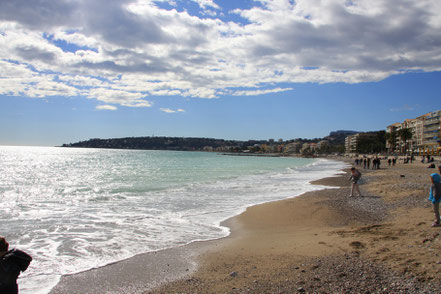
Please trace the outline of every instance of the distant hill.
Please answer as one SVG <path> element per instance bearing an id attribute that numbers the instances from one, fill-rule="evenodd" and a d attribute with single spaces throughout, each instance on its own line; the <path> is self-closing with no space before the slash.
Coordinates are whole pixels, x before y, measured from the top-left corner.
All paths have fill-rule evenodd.
<path id="1" fill-rule="evenodd" d="M 233 146 L 240 148 L 244 146 L 252 146 L 256 144 L 263 144 L 268 141 L 253 141 L 255 140 L 245 141 L 228 140 L 209 138 L 197 138 L 175 137 L 128 137 L 126 138 L 102 139 L 97 138 L 70 144 L 63 144 L 62 147 L 100 148 L 117 149 L 128 149 L 151 150 L 174 150 L 189 151 L 202 150 L 206 147 L 216 148 Z"/>
<path id="2" fill-rule="evenodd" d="M 337 147 L 341 149 L 344 145 L 346 136 L 359 133 L 355 131 L 343 130 L 339 130 L 330 133 L 329 135 L 323 138 L 307 139 L 295 139 L 286 141 L 262 140 L 250 140 L 246 141 L 218 139 L 212 138 L 182 137 L 132 137 L 120 138 L 102 139 L 96 138 L 75 143 L 62 144 L 62 147 L 94 148 L 113 149 L 126 149 L 149 150 L 162 150 L 193 151 L 206 150 L 209 148 L 226 151 L 236 151 L 245 150 L 257 145 L 270 145 L 268 146 L 280 145 L 293 142 L 305 143 L 306 142 L 312 142 L 316 143 L 322 140 L 327 140 L 331 149 L 328 151 L 333 151 Z"/>
<path id="3" fill-rule="evenodd" d="M 330 134 L 322 139 L 327 140 L 329 141 L 331 145 L 344 145 L 345 143 L 345 138 L 350 135 L 353 135 L 358 133 L 360 132 L 349 130 L 340 130 L 336 131 L 330 132 Z"/>
<path id="4" fill-rule="evenodd" d="M 336 131 L 330 132 L 330 135 L 328 136 L 339 136 L 344 135 L 346 136 L 355 134 L 359 133 L 358 131 L 348 130 L 338 130 Z"/>

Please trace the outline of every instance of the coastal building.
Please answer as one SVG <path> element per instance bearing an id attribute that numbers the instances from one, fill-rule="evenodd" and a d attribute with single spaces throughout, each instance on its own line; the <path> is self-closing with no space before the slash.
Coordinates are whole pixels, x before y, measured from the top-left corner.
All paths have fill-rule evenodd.
<path id="1" fill-rule="evenodd" d="M 302 147 L 302 144 L 299 142 L 294 142 L 292 143 L 286 144 L 284 150 L 285 153 L 289 153 L 290 154 L 295 153 L 299 153 Z"/>
<path id="2" fill-rule="evenodd" d="M 386 145 L 388 152 L 391 153 L 396 151 L 409 154 L 421 154 L 440 155 L 441 151 L 441 110 L 437 110 L 420 116 L 413 119 L 407 119 L 402 123 L 397 123 L 387 126 L 386 131 L 388 133 L 395 133 L 396 135 L 395 140 L 387 140 Z M 409 129 L 412 135 L 410 139 L 404 141 L 398 133 L 403 129 Z"/>
<path id="3" fill-rule="evenodd" d="M 354 153 L 362 153 L 371 154 L 375 153 L 384 152 L 384 131 L 376 131 L 372 132 L 363 132 L 348 136 L 345 139 L 345 149 L 347 154 Z"/>
<path id="4" fill-rule="evenodd" d="M 415 146 L 413 152 L 418 151 L 420 150 L 423 145 L 424 139 L 423 132 L 424 134 L 424 122 L 426 115 L 422 115 L 424 116 L 416 117 L 417 121 L 415 125 L 415 129 L 414 136 L 415 136 L 414 141 Z"/>
<path id="5" fill-rule="evenodd" d="M 356 134 L 347 136 L 345 139 L 345 149 L 346 153 L 352 153 L 356 152 L 357 148 L 357 142 L 360 135 L 360 133 L 358 133 Z"/>
<path id="6" fill-rule="evenodd" d="M 325 140 L 322 140 L 318 142 L 317 145 L 317 149 L 320 149 L 328 145 L 329 145 L 329 141 Z"/>
<path id="7" fill-rule="evenodd" d="M 405 142 L 400 138 L 401 149 L 403 153 L 411 154 L 417 150 L 422 143 L 422 132 L 423 120 L 420 119 L 422 118 L 416 118 L 414 119 L 406 119 L 403 123 L 402 125 L 403 129 L 409 129 L 412 135 L 412 137 Z"/>
<path id="8" fill-rule="evenodd" d="M 389 153 L 397 152 L 409 154 L 415 153 L 422 146 L 423 142 L 423 129 L 424 115 L 414 119 L 407 119 L 402 123 L 395 123 L 386 127 L 386 132 L 396 136 L 392 138 L 390 137 L 386 142 L 386 147 Z M 411 134 L 411 138 L 404 140 L 400 134 L 400 131 L 404 129 L 408 129 Z"/>
<path id="9" fill-rule="evenodd" d="M 423 124 L 423 142 L 421 151 L 427 154 L 433 154 L 431 155 L 439 154 L 441 150 L 440 146 L 441 140 L 440 136 L 441 134 L 441 119 L 440 121 L 441 110 L 439 110 L 426 114 Z"/>
<path id="10" fill-rule="evenodd" d="M 256 144 L 254 145 L 255 149 L 256 149 L 261 152 L 264 153 L 270 152 L 269 151 L 269 145 L 265 144 Z"/>
<path id="11" fill-rule="evenodd" d="M 314 152 L 317 148 L 317 143 L 304 143 L 302 146 L 301 150 L 300 151 L 301 153 L 305 153 Z"/>
<path id="12" fill-rule="evenodd" d="M 386 140 L 386 148 L 389 153 L 393 153 L 394 151 L 399 150 L 400 143 L 397 134 L 397 132 L 400 128 L 401 130 L 401 123 L 396 123 L 389 125 L 386 129 L 386 133 L 390 134 L 394 134 L 397 136 L 396 137 L 392 139 Z"/>
<path id="13" fill-rule="evenodd" d="M 279 153 L 281 149 L 281 146 L 279 145 L 268 145 L 270 146 L 266 146 L 265 151 L 267 153 Z"/>

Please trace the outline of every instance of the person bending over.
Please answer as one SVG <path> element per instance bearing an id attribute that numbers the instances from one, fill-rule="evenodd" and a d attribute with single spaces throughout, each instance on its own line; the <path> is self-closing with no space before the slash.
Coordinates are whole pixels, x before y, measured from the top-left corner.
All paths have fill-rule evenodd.
<path id="1" fill-rule="evenodd" d="M 362 196 L 360 190 L 359 191 L 358 181 L 361 177 L 361 173 L 354 167 L 352 167 L 351 170 L 351 175 L 349 179 L 349 181 L 352 181 L 352 184 L 350 197 L 356 196 L 354 195 L 354 191 L 358 191 L 356 192 L 360 195 L 358 196 Z"/>
<path id="2" fill-rule="evenodd" d="M 9 244 L 3 236 L 0 236 L 0 294 L 14 294 L 18 293 L 17 279 L 21 272 L 25 271 L 28 267 L 31 261 L 32 261 L 32 257 L 26 253 L 20 250 L 14 249 L 9 250 Z"/>

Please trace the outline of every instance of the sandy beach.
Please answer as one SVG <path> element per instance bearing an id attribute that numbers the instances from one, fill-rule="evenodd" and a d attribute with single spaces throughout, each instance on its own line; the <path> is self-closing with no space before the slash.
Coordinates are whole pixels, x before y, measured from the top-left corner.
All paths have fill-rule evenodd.
<path id="1" fill-rule="evenodd" d="M 383 160 L 382 170 L 366 170 L 359 168 L 363 174 L 360 189 L 365 197 L 349 197 L 350 189 L 347 174 L 321 180 L 314 183 L 329 186 L 328 189 L 307 193 L 294 198 L 250 207 L 246 212 L 225 222 L 231 229 L 231 236 L 215 241 L 193 243 L 188 246 L 139 256 L 102 268 L 75 275 L 64 277 L 51 293 L 276 293 L 440 293 L 441 271 L 440 228 L 431 227 L 433 216 L 431 204 L 428 200 L 429 174 L 437 171 L 419 162 L 388 167 Z"/>
<path id="2" fill-rule="evenodd" d="M 200 267 L 195 273 L 182 280 L 171 283 L 150 292 L 157 293 L 291 293 L 295 292 L 320 293 L 439 293 L 441 277 L 440 229 L 431 227 L 433 216 L 431 204 L 428 200 L 429 174 L 436 170 L 427 168 L 427 164 L 417 162 L 389 167 L 384 164 L 381 170 L 362 170 L 361 190 L 365 197 L 348 197 L 350 190 L 346 175 L 322 180 L 315 183 L 338 187 L 302 195 L 292 199 L 251 207 L 244 213 L 228 221 L 227 225 L 232 228 L 232 236 L 218 241 L 217 246 L 200 256 Z"/>

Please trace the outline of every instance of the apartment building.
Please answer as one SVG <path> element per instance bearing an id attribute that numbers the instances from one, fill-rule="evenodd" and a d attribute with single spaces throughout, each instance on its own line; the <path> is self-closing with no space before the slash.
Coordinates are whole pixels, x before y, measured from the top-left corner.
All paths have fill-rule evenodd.
<path id="1" fill-rule="evenodd" d="M 415 145 L 417 149 L 423 146 L 424 139 L 423 137 L 423 133 L 425 117 L 427 115 L 423 115 L 421 116 L 416 118 L 417 121 L 415 125 L 415 137 L 414 142 L 415 140 Z"/>
<path id="2" fill-rule="evenodd" d="M 412 138 L 405 142 L 397 135 L 395 143 L 394 147 L 388 140 L 386 144 L 388 152 L 396 151 L 404 153 L 431 154 L 433 155 L 441 153 L 441 141 L 440 137 L 441 133 L 441 110 L 437 110 L 423 115 L 413 119 L 407 119 L 402 123 L 397 123 L 387 126 L 386 131 L 387 133 L 398 132 L 402 129 L 409 129 L 412 134 Z"/>
<path id="3" fill-rule="evenodd" d="M 322 140 L 317 143 L 317 148 L 320 149 L 328 145 L 329 145 L 329 141 L 325 140 Z"/>
<path id="4" fill-rule="evenodd" d="M 415 150 L 416 150 L 421 146 L 423 142 L 422 137 L 422 132 L 423 120 L 416 118 L 414 119 L 407 119 L 403 122 L 402 127 L 402 128 L 406 128 L 410 130 L 412 134 L 412 138 L 408 140 L 406 141 L 408 142 L 402 142 L 401 137 L 400 139 L 400 143 L 402 147 L 402 149 L 406 148 L 408 150 L 401 150 L 407 153 L 411 153 Z"/>
<path id="5" fill-rule="evenodd" d="M 302 147 L 302 144 L 299 142 L 294 142 L 292 143 L 286 144 L 285 147 L 284 152 L 289 153 L 299 153 Z"/>
<path id="6" fill-rule="evenodd" d="M 356 152 L 357 145 L 357 141 L 360 135 L 360 133 L 358 133 L 356 134 L 347 136 L 345 139 L 345 147 L 346 153 L 352 153 Z"/>
<path id="7" fill-rule="evenodd" d="M 399 150 L 401 145 L 401 141 L 400 143 L 398 136 L 395 141 L 395 143 L 388 140 L 386 140 L 386 148 L 388 151 L 390 153 L 396 150 Z M 386 133 L 396 133 L 402 128 L 402 124 L 400 123 L 396 123 L 389 125 L 386 129 Z"/>
<path id="8" fill-rule="evenodd" d="M 423 123 L 423 142 L 422 147 L 424 150 L 424 152 L 434 154 L 436 153 L 439 154 L 441 150 L 440 146 L 441 140 L 440 136 L 441 134 L 441 122 L 440 118 L 441 114 L 441 110 L 439 110 L 426 114 Z"/>
<path id="9" fill-rule="evenodd" d="M 304 143 L 302 146 L 301 150 L 299 151 L 302 153 L 308 152 L 312 152 L 316 150 L 317 148 L 317 143 Z"/>

